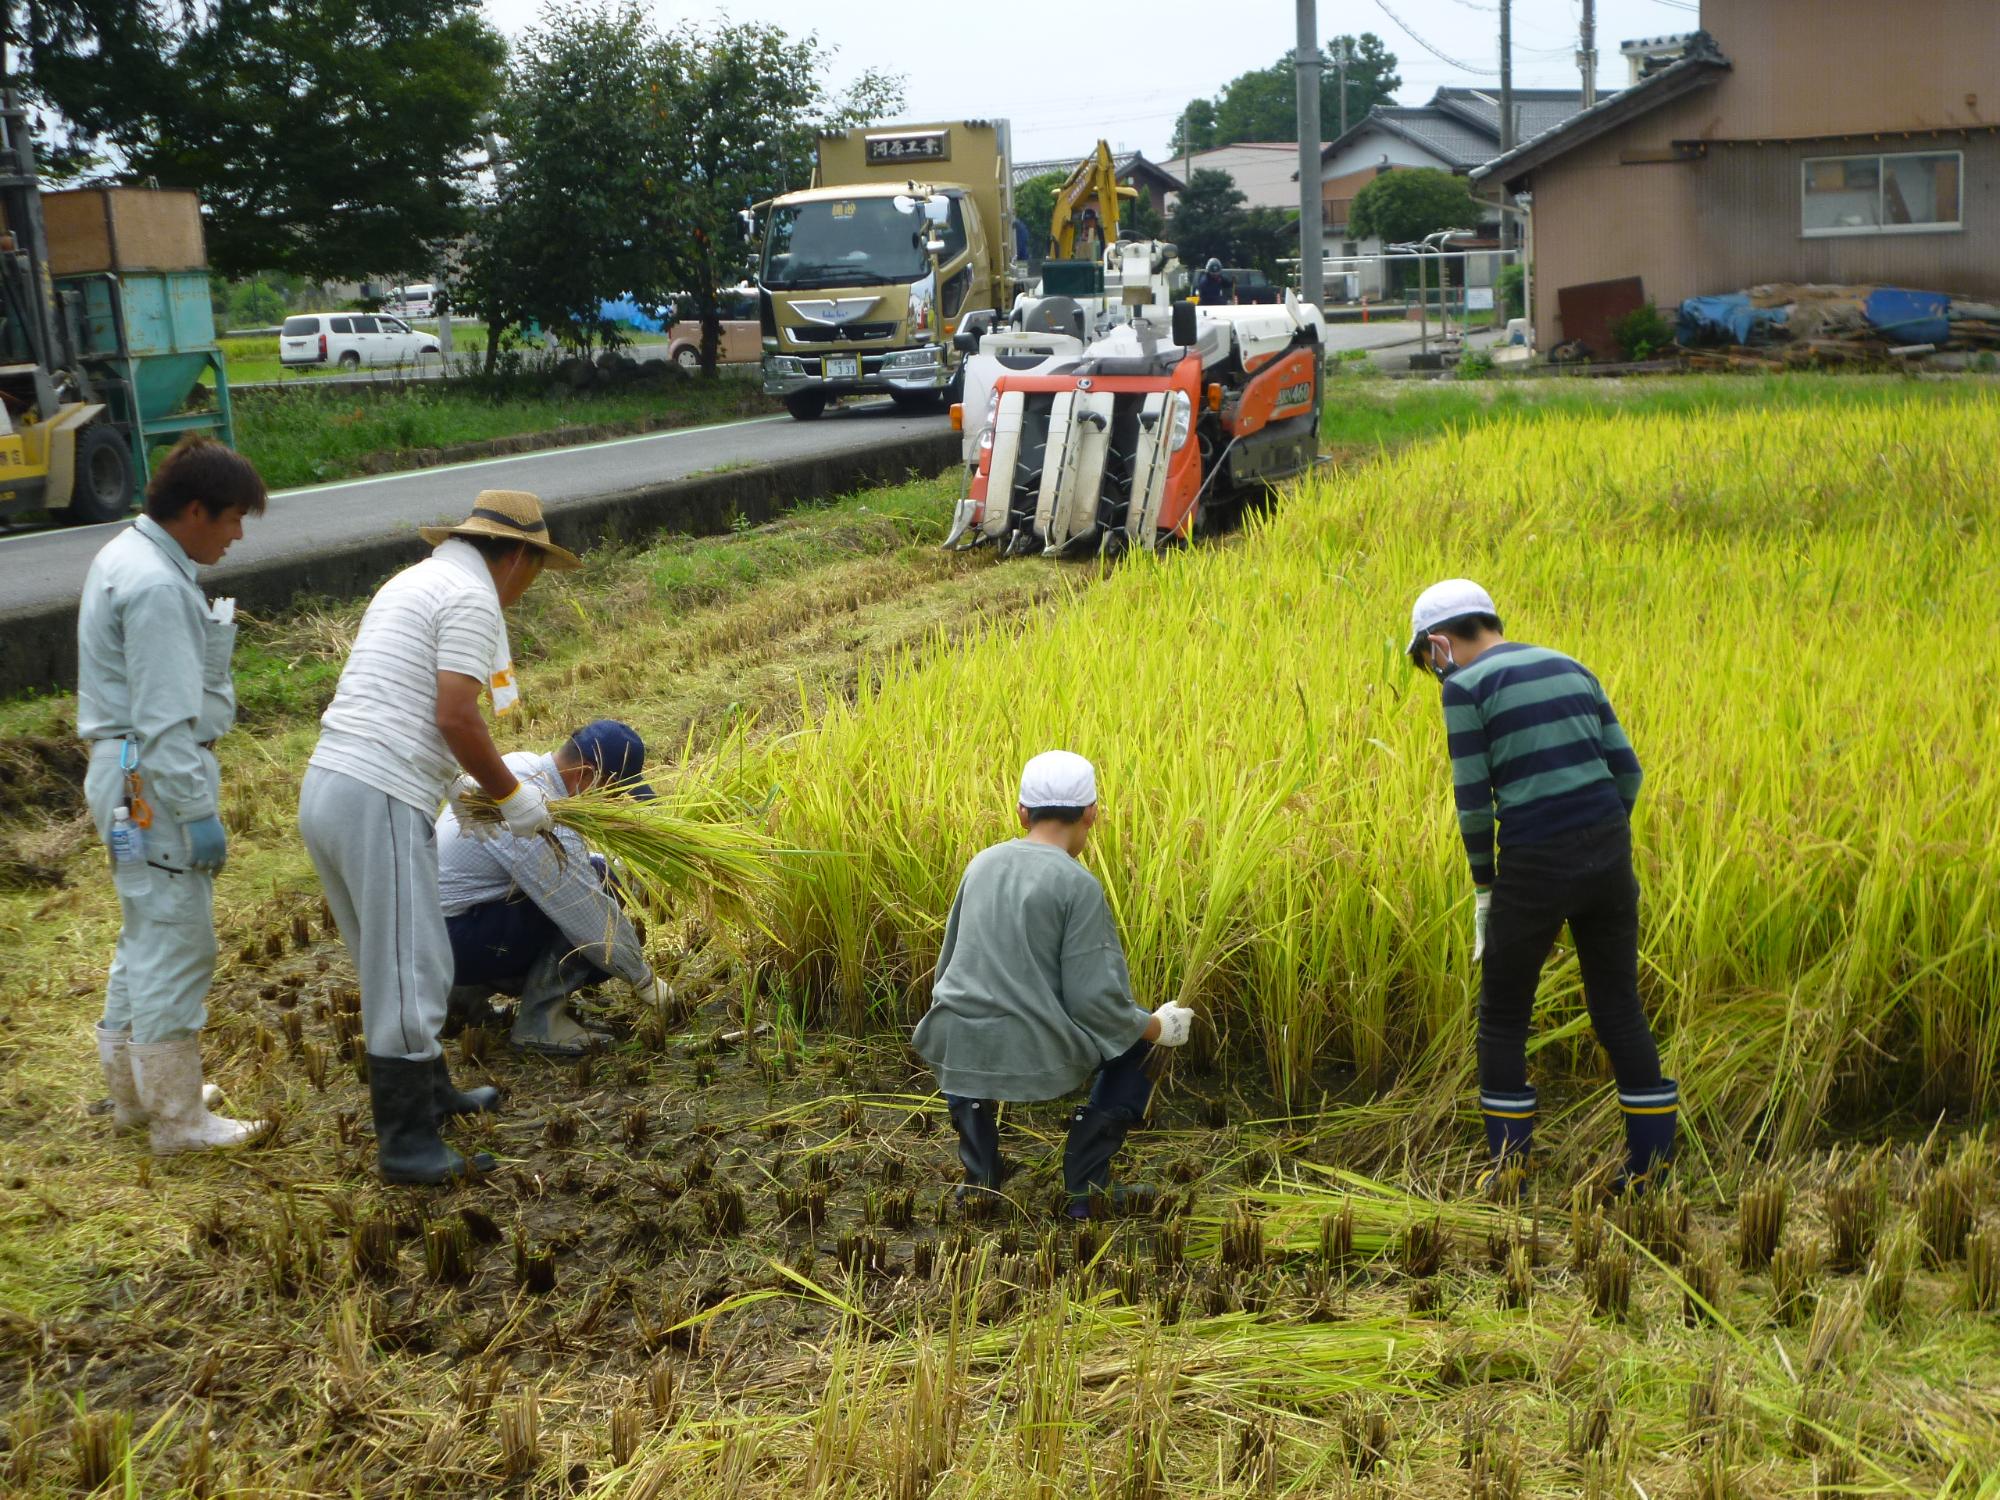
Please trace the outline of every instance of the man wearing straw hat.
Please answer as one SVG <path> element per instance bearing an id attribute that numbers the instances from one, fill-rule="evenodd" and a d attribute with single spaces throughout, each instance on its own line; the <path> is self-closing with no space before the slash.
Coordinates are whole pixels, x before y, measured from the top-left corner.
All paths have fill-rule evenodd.
<path id="1" fill-rule="evenodd" d="M 482 1152 L 471 1163 L 444 1143 L 438 1127 L 446 1116 L 496 1108 L 496 1090 L 453 1088 L 438 1041 L 452 979 L 452 951 L 438 897 L 438 860 L 433 823 L 440 801 L 476 788 L 497 802 L 509 832 L 525 838 L 553 827 L 544 790 L 508 769 L 479 710 L 479 695 L 488 692 L 495 714 L 507 714 L 518 702 L 503 610 L 518 601 L 545 567 L 574 570 L 579 559 L 551 541 L 539 499 L 523 491 L 481 491 L 468 518 L 456 526 L 419 529 L 433 554 L 394 576 L 376 593 L 363 618 L 301 787 L 300 830 L 359 978 L 380 1175 L 389 1182 L 433 1183 L 494 1165 Z"/>
<path id="2" fill-rule="evenodd" d="M 454 961 L 452 1007 L 482 1009 L 495 990 L 519 996 L 509 1044 L 517 1050 L 561 1057 L 581 1057 L 598 1038 L 567 1012 L 568 996 L 615 973 L 629 984 L 642 1004 L 660 1008 L 672 999 L 647 962 L 639 935 L 621 907 L 616 880 L 573 830 L 556 828 L 552 837 L 489 836 L 485 825 L 461 822 L 456 809 L 448 806 L 436 821 L 440 894 Z M 646 745 L 631 726 L 607 718 L 582 726 L 551 754 L 519 750 L 504 757 L 507 765 L 522 782 L 536 784 L 553 801 L 601 788 L 619 789 L 635 800 L 652 800 L 654 792 L 641 778 Z"/>

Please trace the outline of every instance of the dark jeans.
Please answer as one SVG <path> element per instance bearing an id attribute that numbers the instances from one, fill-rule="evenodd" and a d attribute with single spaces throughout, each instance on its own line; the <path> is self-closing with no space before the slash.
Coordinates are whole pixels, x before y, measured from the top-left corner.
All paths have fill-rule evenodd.
<path id="1" fill-rule="evenodd" d="M 1499 858 L 1483 962 L 1478 1031 L 1479 1084 L 1483 1093 L 1516 1095 L 1526 1089 L 1526 1045 L 1540 970 L 1566 922 L 1576 951 L 1593 1030 L 1610 1057 L 1619 1088 L 1628 1093 L 1662 1085 L 1658 1052 L 1637 989 L 1638 885 L 1632 867 L 1629 825 L 1622 819 L 1565 834 L 1546 842 L 1503 849 Z"/>
<path id="2" fill-rule="evenodd" d="M 1153 1045 L 1142 1039 L 1124 1053 L 1102 1065 L 1094 1079 L 1088 1101 L 1090 1106 L 1132 1125 L 1143 1118 L 1153 1086 L 1146 1070 L 1146 1062 Z M 948 1105 L 961 1097 L 945 1095 Z"/>
<path id="3" fill-rule="evenodd" d="M 509 899 L 485 903 L 445 920 L 454 959 L 453 986 L 479 985 L 509 993 L 517 992 L 536 960 L 551 948 L 566 956 L 572 946 L 553 920 L 523 894 Z M 592 966 L 599 978 L 609 976 Z"/>

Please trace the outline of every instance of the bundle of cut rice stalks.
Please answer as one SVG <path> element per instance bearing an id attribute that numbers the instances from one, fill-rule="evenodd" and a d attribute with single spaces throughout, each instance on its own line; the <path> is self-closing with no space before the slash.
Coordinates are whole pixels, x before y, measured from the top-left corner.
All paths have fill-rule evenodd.
<path id="1" fill-rule="evenodd" d="M 765 929 L 764 898 L 774 880 L 779 847 L 762 825 L 763 813 L 698 784 L 670 782 L 666 791 L 651 800 L 636 800 L 617 790 L 597 789 L 550 801 L 549 808 L 557 828 L 575 834 L 590 851 L 605 856 L 625 901 L 666 920 L 692 897 L 701 901 L 720 918 Z M 466 810 L 477 825 L 505 823 L 497 805 L 481 794 L 466 798 Z M 574 858 L 574 845 L 550 832 L 543 834 L 561 860 Z"/>

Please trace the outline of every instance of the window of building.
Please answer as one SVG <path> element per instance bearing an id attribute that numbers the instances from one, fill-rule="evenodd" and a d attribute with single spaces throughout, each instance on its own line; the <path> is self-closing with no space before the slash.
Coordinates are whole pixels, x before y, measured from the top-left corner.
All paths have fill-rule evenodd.
<path id="1" fill-rule="evenodd" d="M 1813 237 L 1952 231 L 1961 228 L 1960 196 L 1962 152 L 1940 152 L 1808 158 L 1802 166 L 1802 234 Z"/>

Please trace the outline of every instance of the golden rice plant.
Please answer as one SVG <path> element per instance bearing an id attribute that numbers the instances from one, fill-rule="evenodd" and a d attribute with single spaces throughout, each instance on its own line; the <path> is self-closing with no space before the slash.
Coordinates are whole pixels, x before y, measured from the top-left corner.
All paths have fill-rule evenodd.
<path id="1" fill-rule="evenodd" d="M 760 926 L 764 896 L 773 879 L 777 845 L 748 809 L 721 788 L 705 785 L 697 778 L 677 777 L 660 796 L 640 802 L 617 790 L 594 788 L 549 802 L 554 824 L 575 833 L 591 850 L 618 864 L 614 875 L 628 900 L 644 910 L 668 914 L 674 900 L 696 896 L 710 903 L 719 916 Z M 476 793 L 465 800 L 476 822 L 492 824 L 504 821 L 496 804 Z M 567 857 L 561 843 L 550 838 L 560 857 Z"/>
<path id="2" fill-rule="evenodd" d="M 1258 1056 L 1281 1098 L 1302 1104 L 1328 1064 L 1453 1095 L 1469 1091 L 1471 888 L 1452 813 L 1437 685 L 1400 655 L 1411 598 L 1438 577 L 1475 576 L 1494 592 L 1511 636 L 1572 652 L 1604 681 L 1648 772 L 1636 816 L 1647 1001 L 1704 1140 L 1749 1153 L 1792 1153 L 1842 1106 L 2000 1104 L 2000 945 L 1989 940 L 2000 869 L 2000 761 L 1990 753 L 2000 694 L 1988 621 L 2000 555 L 2000 396 L 1974 390 L 1954 401 L 1812 409 L 1509 419 L 1295 487 L 1236 544 L 1129 561 L 1070 608 L 871 665 L 853 701 L 830 700 L 760 763 L 777 842 L 829 855 L 786 865 L 773 888 L 769 923 L 796 975 L 851 1022 L 920 1011 L 960 870 L 979 848 L 1014 835 L 1014 777 L 1030 753 L 1064 745 L 1096 761 L 1103 816 L 1085 861 L 1105 884 L 1144 1004 L 1177 998 L 1201 1008 L 1226 1056 Z M 1537 1068 L 1596 1076 L 1576 965 L 1567 957 L 1544 976 Z"/>

